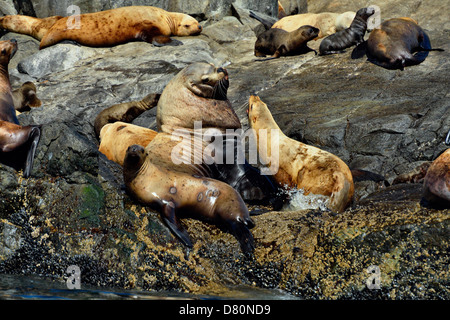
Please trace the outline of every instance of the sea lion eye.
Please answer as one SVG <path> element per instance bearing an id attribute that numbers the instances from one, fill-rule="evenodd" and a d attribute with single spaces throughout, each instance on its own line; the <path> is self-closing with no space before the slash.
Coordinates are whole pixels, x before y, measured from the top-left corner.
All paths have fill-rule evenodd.
<path id="1" fill-rule="evenodd" d="M 6 54 L 6 49 L 3 49 L 1 52 L 1 54 Z"/>
<path id="2" fill-rule="evenodd" d="M 188 28 L 190 27 L 190 25 L 186 25 L 183 27 Z"/>
<path id="3" fill-rule="evenodd" d="M 209 78 L 207 77 L 203 78 L 202 79 L 202 83 L 208 83 L 209 82 Z"/>

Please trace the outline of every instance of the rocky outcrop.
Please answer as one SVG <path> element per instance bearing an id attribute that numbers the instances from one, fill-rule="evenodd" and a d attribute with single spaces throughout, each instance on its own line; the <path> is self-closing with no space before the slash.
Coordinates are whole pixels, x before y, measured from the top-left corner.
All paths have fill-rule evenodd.
<path id="1" fill-rule="evenodd" d="M 448 24 L 435 10 L 444 12 L 441 3 L 427 5 L 411 4 L 403 6 L 380 2 L 383 19 L 405 14 L 416 18 L 427 30 L 433 46 L 444 48 L 446 52 L 431 52 L 423 64 L 400 71 L 385 70 L 364 60 L 351 60 L 349 50 L 343 54 L 320 57 L 311 53 L 264 62 L 254 62 L 253 49 L 258 22 L 248 17 L 248 11 L 235 1 L 229 16 L 205 21 L 204 32 L 198 37 L 178 38 L 184 46 L 158 48 L 146 43 L 131 43 L 111 48 L 90 48 L 62 43 L 39 52 L 37 41 L 27 36 L 8 34 L 3 38 L 18 38 L 19 50 L 11 64 L 10 73 L 14 89 L 27 80 L 35 82 L 43 105 L 19 116 L 21 124 L 43 124 L 43 130 L 31 179 L 24 180 L 19 172 L 0 164 L 0 273 L 36 274 L 64 281 L 69 264 L 81 267 L 82 283 L 148 290 L 169 290 L 199 294 L 226 295 L 230 287 L 242 285 L 264 288 L 276 288 L 303 298 L 365 299 L 446 299 L 450 297 L 448 267 L 449 211 L 426 208 L 420 204 L 421 184 L 400 184 L 388 187 L 381 183 L 356 182 L 357 192 L 354 205 L 340 215 L 320 211 L 268 212 L 254 217 L 255 254 L 252 260 L 243 256 L 233 236 L 211 225 L 191 219 L 182 220 L 195 244 L 190 253 L 174 238 L 155 212 L 137 203 L 124 192 L 121 168 L 100 154 L 93 127 L 95 117 L 102 110 L 115 104 L 140 99 L 153 92 L 160 93 L 171 78 L 181 69 L 192 62 L 204 61 L 227 67 L 230 77 L 229 97 L 243 125 L 247 128 L 246 104 L 250 94 L 256 93 L 266 102 L 280 127 L 288 136 L 333 152 L 354 168 L 370 170 L 382 175 L 391 183 L 398 175 L 411 171 L 426 161 L 434 160 L 445 148 L 443 141 L 450 127 L 450 108 L 446 85 L 449 74 Z M 366 4 L 358 0 L 338 6 L 336 1 L 308 2 L 308 10 L 339 11 L 355 10 Z M 379 266 L 381 289 L 370 290 L 365 282 L 373 275 L 366 271 L 372 265 Z M 155 129 L 155 109 L 141 115 L 133 123 Z M 311 41 L 310 46 L 317 50 L 321 41 Z"/>

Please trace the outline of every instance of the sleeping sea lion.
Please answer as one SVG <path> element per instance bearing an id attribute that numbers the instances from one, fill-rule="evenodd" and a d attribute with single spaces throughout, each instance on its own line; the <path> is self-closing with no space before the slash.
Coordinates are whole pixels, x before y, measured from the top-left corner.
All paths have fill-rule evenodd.
<path id="1" fill-rule="evenodd" d="M 135 144 L 145 147 L 151 142 L 158 133 L 150 129 L 128 123 L 118 121 L 114 123 L 110 123 L 103 126 L 100 132 L 100 142 L 99 151 L 105 155 L 109 160 L 113 161 L 122 166 L 128 147 Z"/>
<path id="2" fill-rule="evenodd" d="M 405 67 L 419 64 L 425 60 L 428 55 L 429 51 L 443 51 L 443 49 L 432 49 L 429 37 L 419 25 L 411 18 L 404 17 L 390 19 L 382 23 L 379 28 L 374 29 L 371 33 L 368 39 L 356 47 L 352 53 L 352 58 L 355 59 L 359 58 L 366 54 L 369 61 L 386 69 L 398 69 L 403 70 Z"/>
<path id="3" fill-rule="evenodd" d="M 72 26 L 71 21 L 72 17 L 61 17 L 57 16 L 44 19 L 40 19 L 21 15 L 7 16 L 0 18 L 0 28 L 19 33 L 30 35 L 41 41 L 40 50 L 65 40 L 74 41 L 82 45 L 94 47 L 106 47 L 113 46 L 136 40 L 145 41 L 158 46 L 167 45 L 178 45 L 182 42 L 172 40 L 169 36 L 186 36 L 197 35 L 203 31 L 197 20 L 186 14 L 174 12 L 169 12 L 159 8 L 150 6 L 129 6 L 98 12 L 78 15 L 79 23 Z"/>

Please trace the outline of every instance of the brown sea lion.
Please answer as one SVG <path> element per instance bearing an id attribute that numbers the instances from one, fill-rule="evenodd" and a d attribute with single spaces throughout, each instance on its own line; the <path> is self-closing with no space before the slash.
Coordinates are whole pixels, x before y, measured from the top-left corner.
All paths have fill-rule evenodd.
<path id="1" fill-rule="evenodd" d="M 430 204 L 434 206 L 442 207 L 446 208 L 450 208 L 450 149 L 447 149 L 436 159 L 432 163 L 428 170 L 424 180 L 424 189 L 423 198 Z"/>
<path id="2" fill-rule="evenodd" d="M 40 126 L 20 126 L 19 122 L 16 116 L 16 112 L 14 108 L 14 104 L 11 87 L 9 79 L 8 66 L 10 60 L 17 50 L 17 40 L 10 40 L 8 41 L 0 41 L 0 162 L 18 169 L 24 168 L 23 176 L 26 178 L 30 176 L 36 150 L 38 144 L 40 139 Z"/>
<path id="3" fill-rule="evenodd" d="M 97 137 L 99 137 L 101 129 L 108 123 L 113 123 L 119 121 L 126 122 L 128 123 L 132 121 L 141 114 L 146 111 L 151 109 L 156 106 L 160 98 L 160 94 L 149 94 L 143 99 L 139 101 L 133 101 L 125 103 L 114 105 L 100 112 L 96 118 L 94 122 L 94 129 Z"/>
<path id="4" fill-rule="evenodd" d="M 238 193 L 226 183 L 204 177 L 196 176 L 176 171 L 174 167 L 161 162 L 158 154 L 154 155 L 153 150 L 158 150 L 165 146 L 158 144 L 157 137 L 145 149 L 141 146 L 135 145 L 128 148 L 123 167 L 124 179 L 127 190 L 132 196 L 145 205 L 152 206 L 161 213 L 162 218 L 173 233 L 188 247 L 192 248 L 192 243 L 188 234 L 181 224 L 179 218 L 184 216 L 188 216 L 223 226 L 237 238 L 244 253 L 251 253 L 254 249 L 253 237 L 249 229 L 253 227 L 254 223 L 250 217 L 247 207 Z"/>
<path id="5" fill-rule="evenodd" d="M 145 41 L 158 46 L 170 44 L 178 46 L 182 42 L 171 40 L 170 36 L 187 36 L 200 34 L 202 29 L 197 20 L 186 14 L 166 11 L 157 7 L 147 6 L 130 6 L 93 13 L 82 14 L 78 17 L 80 22 L 72 26 L 73 17 L 52 17 L 45 19 L 39 19 L 20 15 L 0 17 L 0 28 L 15 32 L 31 35 L 41 41 L 40 48 L 42 49 L 65 40 L 74 41 L 82 45 L 94 47 L 107 47 L 138 40 Z"/>
<path id="6" fill-rule="evenodd" d="M 367 30 L 367 19 L 375 13 L 375 9 L 372 7 L 366 7 L 368 8 L 363 8 L 357 11 L 356 15 L 349 28 L 339 31 L 323 39 L 320 45 L 319 50 L 319 55 L 324 55 L 343 52 L 347 48 L 361 43 L 364 41 L 364 37 Z"/>
<path id="7" fill-rule="evenodd" d="M 35 83 L 31 82 L 25 82 L 21 87 L 17 89 L 12 91 L 13 100 L 14 104 L 14 107 L 17 112 L 26 112 L 31 110 L 31 108 L 40 107 L 42 104 L 41 100 L 37 96 Z"/>
<path id="8" fill-rule="evenodd" d="M 304 195 L 322 195 L 328 198 L 327 208 L 335 212 L 342 212 L 351 203 L 354 191 L 352 173 L 346 164 L 339 157 L 315 147 L 307 145 L 289 138 L 283 134 L 273 118 L 266 104 L 257 96 L 252 95 L 249 100 L 249 106 L 248 110 L 249 124 L 255 135 L 258 146 L 258 153 L 263 162 L 269 165 L 275 180 L 283 188 L 304 190 Z M 262 151 L 261 146 L 268 147 Z"/>
<path id="9" fill-rule="evenodd" d="M 311 26 L 303 26 L 291 32 L 280 29 L 272 28 L 259 35 L 255 44 L 255 56 L 264 57 L 271 54 L 271 58 L 256 60 L 259 61 L 263 61 L 277 58 L 281 56 L 288 56 L 297 55 L 313 51 L 317 54 L 317 52 L 307 46 L 307 42 L 317 37 L 319 33 L 319 29 Z"/>
<path id="10" fill-rule="evenodd" d="M 204 159 L 205 149 L 211 142 L 206 133 L 215 129 L 216 135 L 212 138 L 222 139 L 222 144 L 215 149 L 217 154 L 212 163 L 201 162 L 196 164 L 204 171 L 209 173 L 209 177 L 228 183 L 238 191 L 245 200 L 259 200 L 266 199 L 275 190 L 269 178 L 260 175 L 259 171 L 245 161 L 240 161 L 238 158 L 242 151 L 237 140 L 240 136 L 234 132 L 241 129 L 241 124 L 227 97 L 229 82 L 227 69 L 219 68 L 207 63 L 195 63 L 188 66 L 178 73 L 168 84 L 161 95 L 157 109 L 157 121 L 158 131 L 170 134 L 180 131 L 187 132 L 191 137 L 192 141 L 196 144 L 195 136 L 202 135 L 200 141 L 203 145 L 190 150 L 193 159 Z M 195 127 L 200 124 L 200 128 Z"/>
<path id="11" fill-rule="evenodd" d="M 146 147 L 154 138 L 158 133 L 150 129 L 119 121 L 114 123 L 110 123 L 103 126 L 100 132 L 100 142 L 99 151 L 105 155 L 109 160 L 113 161 L 122 166 L 128 147 L 135 144 Z"/>
<path id="12" fill-rule="evenodd" d="M 356 47 L 352 54 L 353 59 L 361 58 L 365 53 L 369 61 L 386 69 L 403 69 L 407 66 L 417 65 L 424 61 L 428 55 L 429 51 L 444 51 L 441 49 L 432 49 L 429 37 L 415 20 L 407 17 L 390 19 L 382 23 L 379 28 L 374 29 L 370 34 L 369 39 Z"/>

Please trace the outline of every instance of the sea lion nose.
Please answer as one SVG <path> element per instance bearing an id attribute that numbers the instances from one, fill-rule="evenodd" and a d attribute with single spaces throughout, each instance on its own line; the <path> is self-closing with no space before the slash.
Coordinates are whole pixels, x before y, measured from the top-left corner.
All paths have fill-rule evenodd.
<path id="1" fill-rule="evenodd" d="M 11 39 L 10 42 L 14 44 L 17 44 L 17 40 L 15 39 Z"/>
<path id="2" fill-rule="evenodd" d="M 200 25 L 198 25 L 198 29 L 201 31 L 202 30 L 202 26 Z"/>

